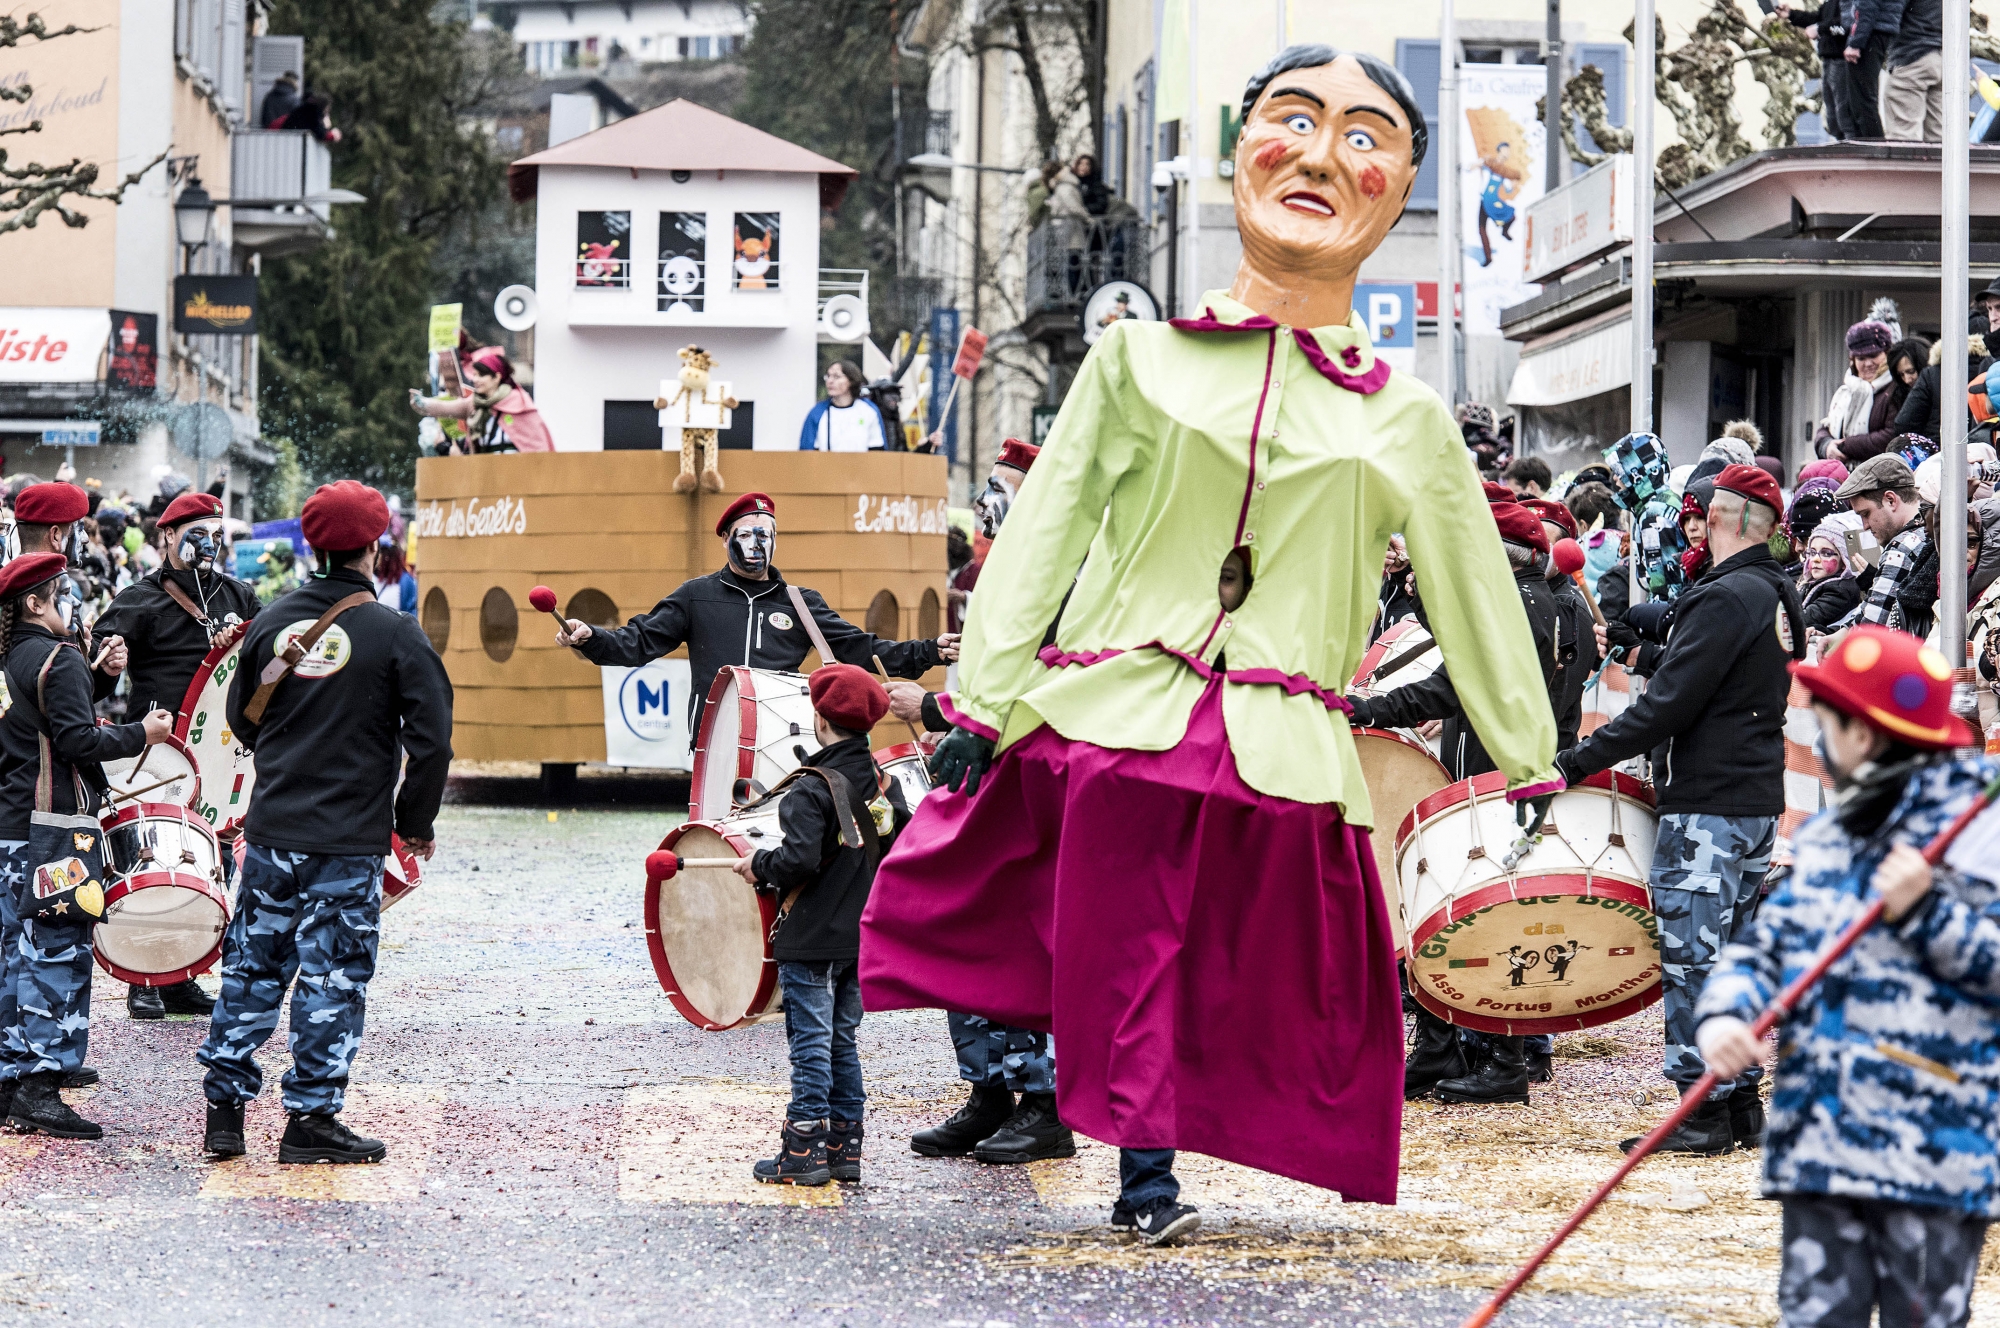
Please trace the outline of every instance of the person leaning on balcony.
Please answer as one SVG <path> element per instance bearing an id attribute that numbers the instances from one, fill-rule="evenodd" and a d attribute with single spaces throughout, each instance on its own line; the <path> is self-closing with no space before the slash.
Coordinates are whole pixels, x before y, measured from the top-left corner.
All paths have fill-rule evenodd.
<path id="1" fill-rule="evenodd" d="M 1894 29 L 1885 61 L 1885 72 L 1880 94 L 1880 112 L 1884 138 L 1895 141 L 1941 142 L 1943 122 L 1943 73 L 1942 0 L 1884 0 L 1883 25 Z"/>

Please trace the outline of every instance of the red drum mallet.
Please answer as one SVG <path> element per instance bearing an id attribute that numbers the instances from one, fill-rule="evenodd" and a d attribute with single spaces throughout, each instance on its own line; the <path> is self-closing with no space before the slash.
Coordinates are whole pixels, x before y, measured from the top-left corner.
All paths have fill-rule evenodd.
<path id="1" fill-rule="evenodd" d="M 1709 1071 L 1684 1094 L 1675 1110 L 1635 1147 L 1616 1170 L 1572 1214 L 1557 1231 L 1481 1308 L 1464 1321 L 1463 1328 L 1484 1328 L 1556 1250 L 1648 1155 L 1688 1116 L 1700 1106 L 1717 1082 L 1717 1076 Z M 1879 897 L 1828 944 L 1810 967 L 1780 993 L 1751 1026 L 1752 1035 L 1761 1039 L 1786 1017 L 1826 973 L 1882 916 L 1884 905 Z M 1994 779 L 1924 850 L 1925 860 L 1935 867 L 1961 832 L 2000 795 L 2000 778 Z"/>
<path id="2" fill-rule="evenodd" d="M 556 621 L 561 632 L 568 633 L 568 623 L 557 610 L 557 596 L 551 588 L 544 586 L 536 586 L 531 589 L 528 599 L 533 609 L 550 614 Z"/>

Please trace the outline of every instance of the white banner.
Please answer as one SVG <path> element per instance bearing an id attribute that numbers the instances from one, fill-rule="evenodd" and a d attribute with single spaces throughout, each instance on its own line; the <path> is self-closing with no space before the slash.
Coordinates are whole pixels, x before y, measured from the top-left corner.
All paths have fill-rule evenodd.
<path id="1" fill-rule="evenodd" d="M 109 336 L 110 320 L 107 308 L 21 308 L 0 308 L 0 383 L 94 382 L 100 378 L 99 365 Z"/>
<path id="2" fill-rule="evenodd" d="M 1527 239 L 1524 210 L 1543 195 L 1546 170 L 1544 127 L 1535 116 L 1536 102 L 1546 91 L 1546 74 L 1540 66 L 1464 65 L 1460 76 L 1460 212 L 1464 253 L 1462 286 L 1464 327 L 1468 335 L 1498 335 L 1500 310 L 1533 296 L 1540 288 L 1524 279 Z"/>
<path id="3" fill-rule="evenodd" d="M 1527 208 L 1527 248 L 1525 280 L 1538 281 L 1599 256 L 1631 241 L 1633 212 L 1632 157 L 1627 153 L 1613 156 Z"/>
<path id="4" fill-rule="evenodd" d="M 1515 370 L 1505 399 L 1510 406 L 1549 406 L 1582 399 L 1631 384 L 1632 328 L 1629 314 L 1595 330 L 1545 348 L 1525 350 Z"/>
<path id="5" fill-rule="evenodd" d="M 694 757 L 688 719 L 691 679 L 689 662 L 684 659 L 657 660 L 638 668 L 601 667 L 607 763 L 612 765 L 690 771 Z"/>

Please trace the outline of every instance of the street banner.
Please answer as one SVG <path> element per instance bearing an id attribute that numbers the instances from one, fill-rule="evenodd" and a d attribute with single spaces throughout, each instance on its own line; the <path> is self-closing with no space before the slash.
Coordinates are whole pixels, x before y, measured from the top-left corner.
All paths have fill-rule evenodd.
<path id="1" fill-rule="evenodd" d="M 0 383 L 94 382 L 100 378 L 99 365 L 109 336 L 110 322 L 104 308 L 0 308 Z"/>
<path id="2" fill-rule="evenodd" d="M 1525 279 L 1528 236 L 1524 212 L 1543 195 L 1546 167 L 1544 127 L 1536 116 L 1537 100 L 1546 93 L 1546 74 L 1542 66 L 1470 65 L 1461 66 L 1460 182 L 1461 239 L 1463 247 L 1463 325 L 1468 335 L 1499 335 L 1499 311 L 1533 296 L 1540 288 Z"/>

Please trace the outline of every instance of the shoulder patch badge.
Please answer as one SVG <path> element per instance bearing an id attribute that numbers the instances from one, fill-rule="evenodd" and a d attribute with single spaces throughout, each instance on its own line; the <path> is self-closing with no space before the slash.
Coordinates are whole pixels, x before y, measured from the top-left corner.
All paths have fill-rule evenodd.
<path id="1" fill-rule="evenodd" d="M 1795 650 L 1795 641 L 1790 620 L 1782 600 L 1777 607 L 1775 619 L 1775 628 L 1777 637 L 1783 649 L 1789 654 Z"/>
<path id="2" fill-rule="evenodd" d="M 794 621 L 789 614 L 779 611 L 768 614 L 768 622 L 775 628 L 781 630 L 790 630 L 794 625 Z"/>

